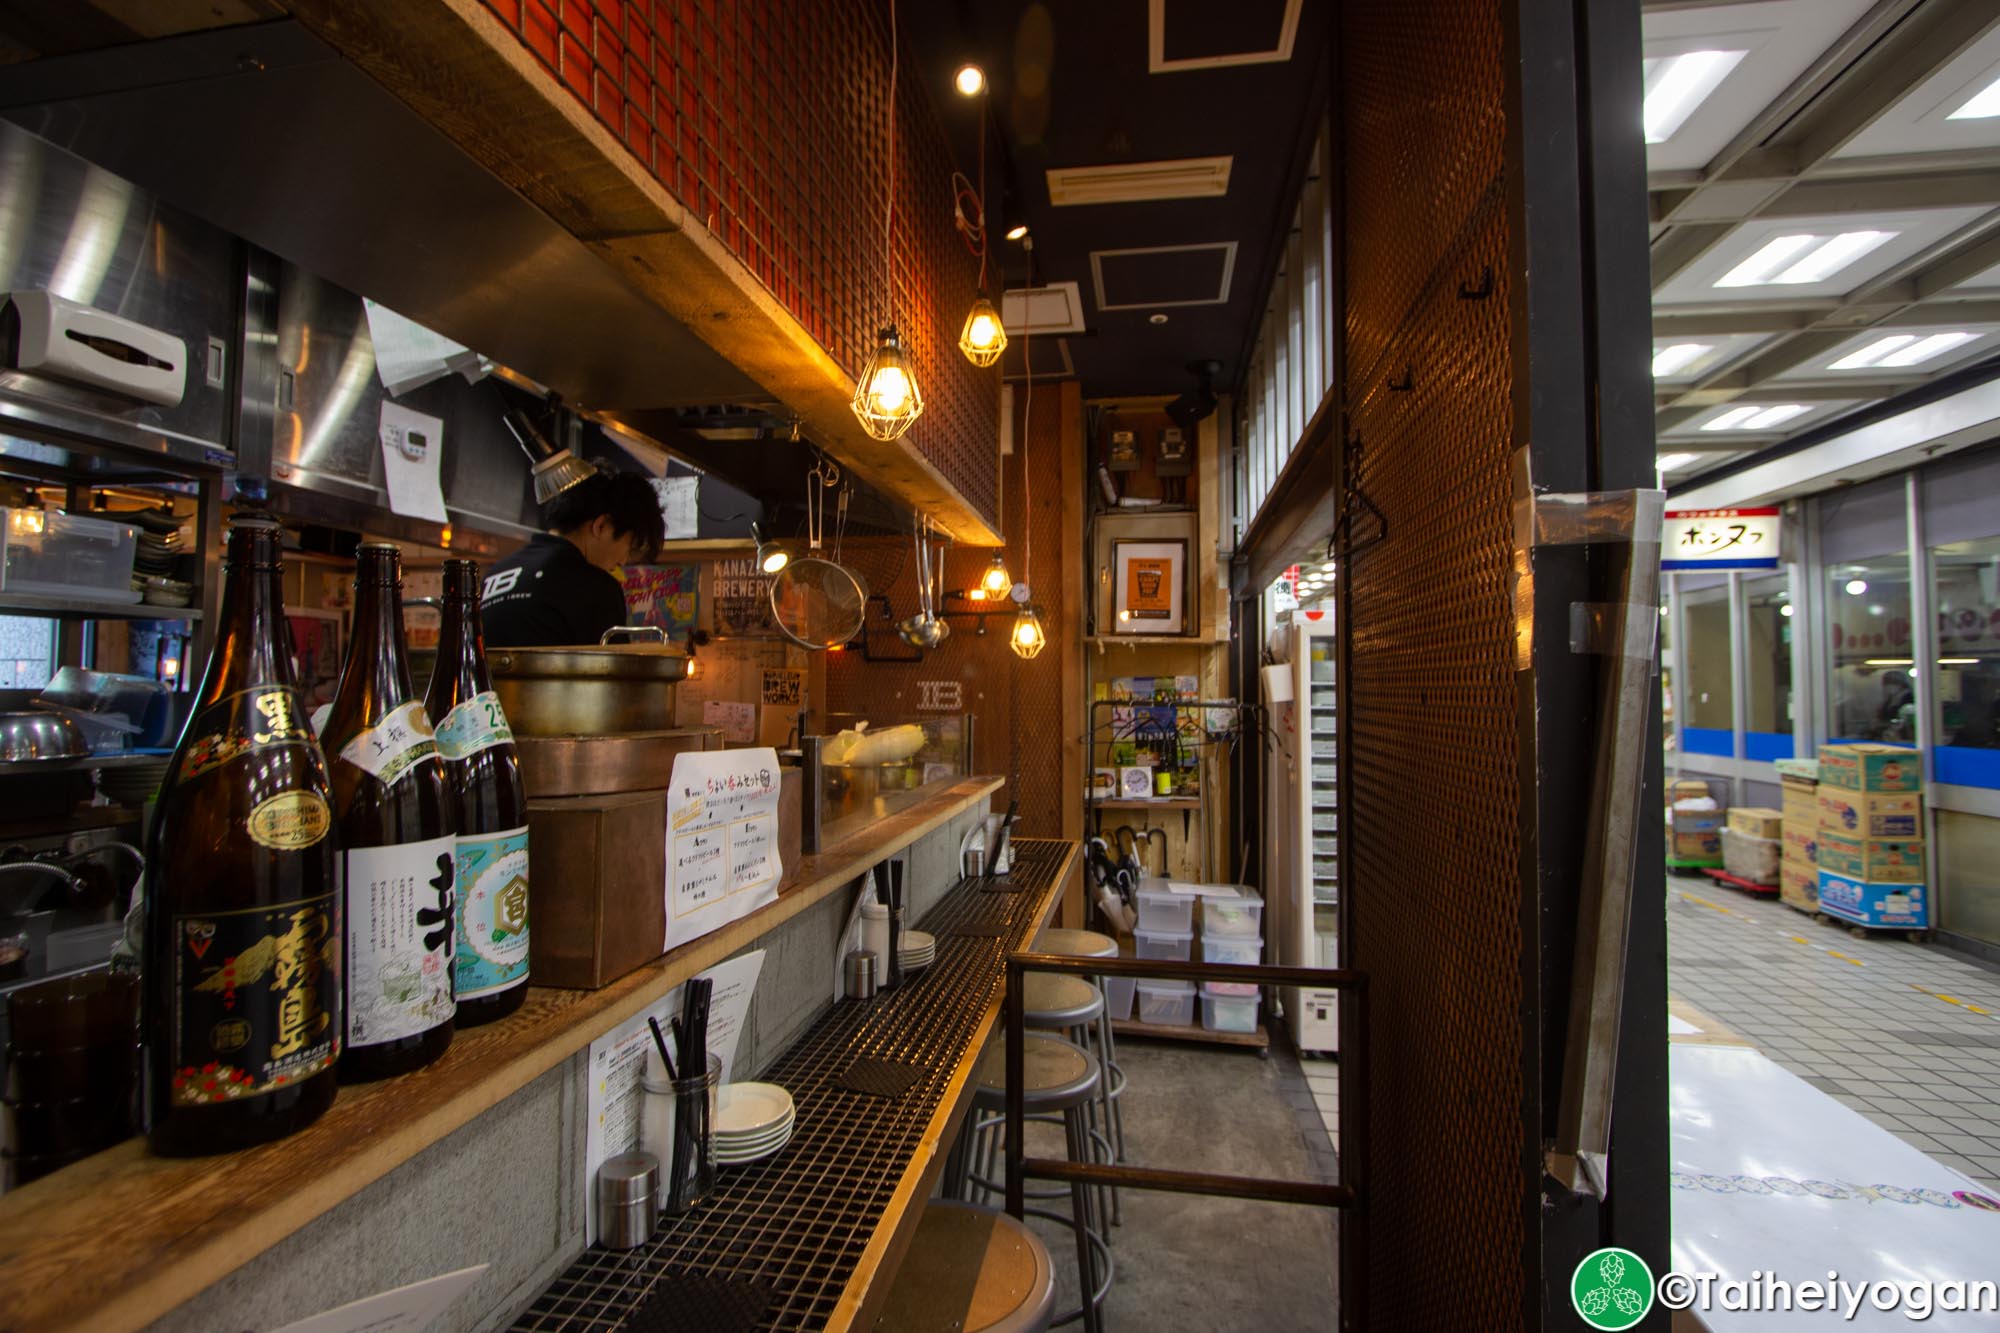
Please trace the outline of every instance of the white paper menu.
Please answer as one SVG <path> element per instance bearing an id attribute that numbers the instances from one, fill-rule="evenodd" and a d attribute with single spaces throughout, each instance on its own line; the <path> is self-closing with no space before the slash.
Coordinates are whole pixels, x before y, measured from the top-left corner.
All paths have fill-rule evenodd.
<path id="1" fill-rule="evenodd" d="M 666 848 L 667 882 L 665 886 L 666 949 L 686 943 L 775 900 L 782 869 L 778 846 L 778 800 L 781 778 L 775 749 L 767 748 L 688 752 L 675 756 L 670 782 Z"/>
<path id="2" fill-rule="evenodd" d="M 587 1244 L 595 1241 L 595 1182 L 598 1169 L 608 1157 L 640 1148 L 642 1100 L 641 1076 L 662 1079 L 666 1076 L 646 1020 L 653 1016 L 672 1041 L 669 1019 L 681 1012 L 683 987 L 677 987 L 638 1016 L 592 1042 L 589 1055 L 585 1156 L 583 1183 Z M 723 1083 L 734 1080 L 736 1053 L 765 955 L 761 949 L 726 961 L 699 975 L 712 981 L 708 1050 L 720 1057 Z"/>
<path id="3" fill-rule="evenodd" d="M 488 1264 L 480 1264 L 383 1292 L 285 1326 L 275 1333 L 417 1333 L 431 1326 L 488 1268 Z"/>

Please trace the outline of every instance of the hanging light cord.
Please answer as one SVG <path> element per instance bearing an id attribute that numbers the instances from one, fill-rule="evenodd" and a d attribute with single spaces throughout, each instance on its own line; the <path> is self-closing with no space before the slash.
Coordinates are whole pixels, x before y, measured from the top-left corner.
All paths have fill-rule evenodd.
<path id="1" fill-rule="evenodd" d="M 1022 344 L 1026 386 L 1024 398 L 1023 424 L 1019 451 L 1023 470 L 1023 509 L 1025 524 L 1024 533 L 1023 580 L 1032 593 L 1032 527 L 1031 486 L 1028 448 L 1032 424 L 1032 397 L 1033 385 L 1031 331 L 1024 326 Z M 1033 286 L 1033 252 L 1031 244 L 1026 251 L 1027 265 L 1026 288 L 1031 290 Z"/>
<path id="2" fill-rule="evenodd" d="M 889 0 L 889 42 L 891 50 L 891 63 L 887 110 L 887 197 L 884 226 L 884 267 L 885 295 L 892 325 L 894 321 L 894 290 L 891 252 L 896 176 L 895 141 L 896 110 L 895 106 L 899 58 L 897 35 L 896 0 Z"/>
<path id="3" fill-rule="evenodd" d="M 971 254 L 980 261 L 980 270 L 977 288 L 983 291 L 987 264 L 987 241 L 984 223 L 984 156 L 986 133 L 986 95 L 982 93 L 980 99 L 977 188 L 962 172 L 954 172 L 952 178 L 956 226 Z"/>

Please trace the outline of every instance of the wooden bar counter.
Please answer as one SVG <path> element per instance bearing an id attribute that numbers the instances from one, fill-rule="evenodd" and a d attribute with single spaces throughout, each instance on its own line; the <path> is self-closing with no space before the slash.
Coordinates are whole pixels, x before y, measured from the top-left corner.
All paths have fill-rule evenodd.
<path id="1" fill-rule="evenodd" d="M 154 1157 L 138 1137 L 0 1198 L 0 1329 L 136 1329 L 168 1313 L 565 1062 L 689 978 L 749 946 L 856 880 L 864 871 L 973 811 L 985 811 L 1000 778 L 968 778 L 804 860 L 794 881 L 776 901 L 595 992 L 532 987 L 522 1010 L 506 1019 L 459 1035 L 445 1057 L 416 1074 L 341 1090 L 332 1109 L 310 1128 L 279 1142 L 207 1159 Z"/>

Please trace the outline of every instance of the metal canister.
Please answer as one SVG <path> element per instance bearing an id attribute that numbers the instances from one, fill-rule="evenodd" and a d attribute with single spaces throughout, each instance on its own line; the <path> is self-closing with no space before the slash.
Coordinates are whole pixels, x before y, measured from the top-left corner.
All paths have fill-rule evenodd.
<path id="1" fill-rule="evenodd" d="M 866 950 L 856 950 L 846 953 L 844 960 L 845 993 L 849 998 L 870 999 L 877 993 L 878 985 L 877 958 L 874 952 Z"/>
<path id="2" fill-rule="evenodd" d="M 607 1158 L 600 1168 L 598 1178 L 598 1243 L 606 1248 L 624 1250 L 645 1244 L 653 1236 L 657 1207 L 659 1161 L 651 1152 L 634 1151 Z"/>

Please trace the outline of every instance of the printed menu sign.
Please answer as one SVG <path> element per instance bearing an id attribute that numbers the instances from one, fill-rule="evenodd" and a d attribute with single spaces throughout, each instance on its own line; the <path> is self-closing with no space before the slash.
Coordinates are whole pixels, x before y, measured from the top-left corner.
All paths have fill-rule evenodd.
<path id="1" fill-rule="evenodd" d="M 777 811 L 781 780 L 774 748 L 682 753 L 675 757 L 670 784 L 666 848 L 667 882 L 665 886 L 666 948 L 671 949 L 741 917 L 776 898 L 782 867 L 779 857 Z"/>

